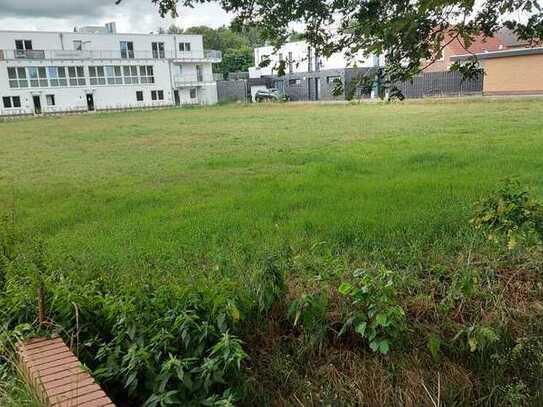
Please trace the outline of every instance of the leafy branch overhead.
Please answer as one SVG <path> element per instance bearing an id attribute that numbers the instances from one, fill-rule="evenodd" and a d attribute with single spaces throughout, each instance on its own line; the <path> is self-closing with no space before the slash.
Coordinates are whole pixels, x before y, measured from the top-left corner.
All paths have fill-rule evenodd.
<path id="1" fill-rule="evenodd" d="M 543 37 L 543 14 L 539 0 L 484 0 L 477 2 L 469 0 L 284 0 L 280 2 L 265 0 L 220 0 L 222 9 L 235 14 L 237 23 L 256 24 L 264 31 L 265 38 L 277 46 L 289 39 L 289 24 L 296 22 L 303 23 L 306 28 L 305 38 L 316 48 L 320 55 L 328 56 L 335 52 L 346 50 L 348 56 L 354 57 L 357 52 L 383 54 L 387 55 L 386 75 L 393 81 L 406 80 L 417 74 L 421 68 L 440 56 L 445 41 L 459 40 L 467 49 L 477 35 L 490 36 L 503 26 L 512 29 L 521 39 L 536 42 Z M 175 16 L 179 7 L 192 7 L 210 0 L 151 0 L 158 8 L 159 13 L 164 16 L 169 14 Z M 473 75 L 477 65 L 472 63 L 459 71 L 468 77 Z"/>

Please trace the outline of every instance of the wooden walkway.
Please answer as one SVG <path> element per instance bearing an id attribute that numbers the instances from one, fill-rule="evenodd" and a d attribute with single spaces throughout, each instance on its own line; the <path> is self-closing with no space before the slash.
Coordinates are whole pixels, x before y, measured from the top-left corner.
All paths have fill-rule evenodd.
<path id="1" fill-rule="evenodd" d="M 48 406 L 53 407 L 114 407 L 113 403 L 100 387 L 83 367 L 61 338 L 57 337 L 52 339 L 46 338 L 34 338 L 18 345 L 17 350 L 21 370 L 38 397 Z"/>

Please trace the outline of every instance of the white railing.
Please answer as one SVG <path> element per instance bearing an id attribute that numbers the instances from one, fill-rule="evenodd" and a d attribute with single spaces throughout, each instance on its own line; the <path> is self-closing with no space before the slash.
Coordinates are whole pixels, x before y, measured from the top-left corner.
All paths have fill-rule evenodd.
<path id="1" fill-rule="evenodd" d="M 220 51 L 212 50 L 178 51 L 166 51 L 162 52 L 158 51 L 122 50 L 21 50 L 5 49 L 0 51 L 0 60 L 85 60 L 108 59 L 119 59 L 123 60 L 140 59 L 167 59 L 191 62 L 208 62 L 217 63 L 221 61 L 222 55 Z"/>
<path id="2" fill-rule="evenodd" d="M 206 85 L 214 83 L 215 80 L 202 77 L 198 77 L 195 75 L 187 75 L 185 76 L 180 76 L 174 77 L 174 83 L 175 87 L 194 86 L 199 86 Z"/>

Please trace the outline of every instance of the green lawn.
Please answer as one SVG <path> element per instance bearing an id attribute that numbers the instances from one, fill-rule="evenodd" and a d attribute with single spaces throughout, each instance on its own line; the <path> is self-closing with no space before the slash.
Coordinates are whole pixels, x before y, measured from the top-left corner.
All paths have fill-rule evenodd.
<path id="1" fill-rule="evenodd" d="M 354 249 L 362 258 L 372 252 L 397 261 L 407 261 L 425 251 L 440 254 L 465 241 L 472 203 L 506 176 L 516 176 L 540 192 L 543 188 L 543 136 L 542 132 L 543 100 L 518 100 L 488 101 L 476 99 L 469 101 L 363 105 L 288 105 L 234 106 L 49 118 L 0 123 L 0 207 L 14 208 L 19 223 L 27 232 L 43 236 L 53 253 L 75 256 L 92 270 L 142 267 L 195 269 L 243 252 L 243 262 L 287 241 L 295 245 L 311 245 L 322 242 L 340 250 Z"/>
<path id="2" fill-rule="evenodd" d="M 267 104 L 250 106 L 239 105 L 45 118 L 0 122 L 0 346 L 13 335 L 38 333 L 36 285 L 44 284 L 48 317 L 66 341 L 78 340 L 78 355 L 119 405 L 153 405 L 175 396 L 174 405 L 219 405 L 216 397 L 228 399 L 232 390 L 242 405 L 324 405 L 314 400 L 372 406 L 436 406 L 426 394 L 442 394 L 443 405 L 522 406 L 543 404 L 541 273 L 542 245 L 510 250 L 487 241 L 470 224 L 474 202 L 496 188 L 505 177 L 516 177 L 539 197 L 543 192 L 543 99 L 476 99 L 352 105 Z M 369 335 L 346 325 L 346 336 L 338 337 L 339 327 L 371 308 L 381 312 L 372 323 L 394 309 L 404 316 L 377 329 L 392 344 L 388 356 L 372 353 Z M 357 303 L 338 293 L 341 281 L 362 285 L 368 297 Z M 0 358 L 0 387 L 15 404 L 21 397 Z M 299 326 L 288 311 L 293 305 L 304 311 Z M 325 348 L 317 352 L 314 338 Z M 352 271 L 361 267 L 364 271 L 353 277 Z"/>

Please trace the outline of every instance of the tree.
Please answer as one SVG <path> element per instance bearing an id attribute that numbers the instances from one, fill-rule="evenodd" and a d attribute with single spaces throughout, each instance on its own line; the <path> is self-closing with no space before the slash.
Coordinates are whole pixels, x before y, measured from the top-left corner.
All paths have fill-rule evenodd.
<path id="1" fill-rule="evenodd" d="M 195 26 L 183 29 L 173 24 L 166 30 L 159 28 L 159 32 L 166 32 L 170 34 L 195 34 L 202 35 L 204 48 L 219 50 L 223 52 L 222 62 L 214 65 L 214 72 L 218 72 L 222 73 L 226 76 L 229 72 L 247 71 L 250 66 L 254 65 L 253 54 L 253 48 L 262 45 L 261 33 L 259 29 L 253 26 L 233 27 L 222 26 L 216 29 L 206 26 Z"/>
<path id="2" fill-rule="evenodd" d="M 343 50 L 352 58 L 360 51 L 366 54 L 386 54 L 387 61 L 384 75 L 390 83 L 409 79 L 420 72 L 422 66 L 427 65 L 438 58 L 445 44 L 449 41 L 460 39 L 467 49 L 475 37 L 481 33 L 486 36 L 491 36 L 502 26 L 512 30 L 522 39 L 535 42 L 543 37 L 543 14 L 540 0 L 321 0 L 283 0 L 279 2 L 267 0 L 221 0 L 220 4 L 227 11 L 236 14 L 235 25 L 255 24 L 262 29 L 263 38 L 278 46 L 287 41 L 290 34 L 289 25 L 295 21 L 305 24 L 305 38 L 324 57 Z M 176 5 L 191 7 L 210 0 L 150 0 L 157 5 L 161 15 L 176 14 Z M 457 63 L 453 68 L 468 76 L 477 74 L 478 63 L 474 58 L 466 63 Z"/>

